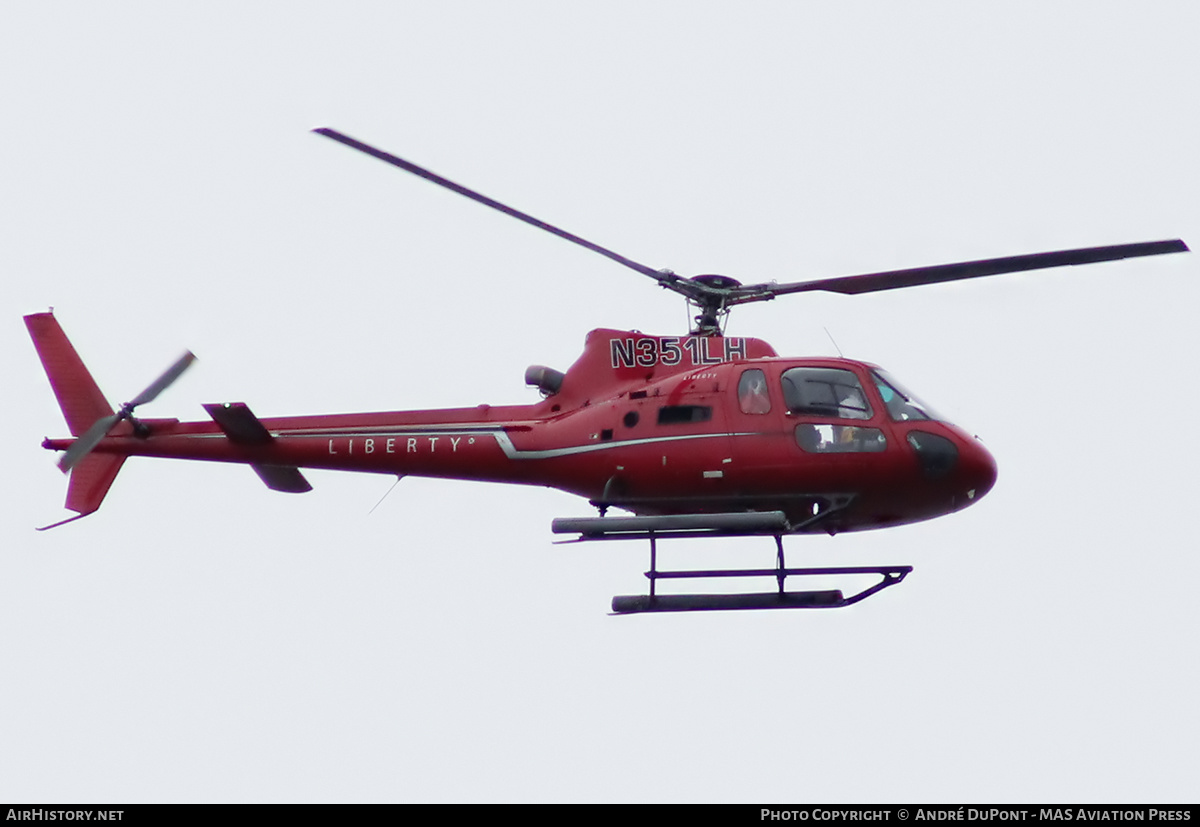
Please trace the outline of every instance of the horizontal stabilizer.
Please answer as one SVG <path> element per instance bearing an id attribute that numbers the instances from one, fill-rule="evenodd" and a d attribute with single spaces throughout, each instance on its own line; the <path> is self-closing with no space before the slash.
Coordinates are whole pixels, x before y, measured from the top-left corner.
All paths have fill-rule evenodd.
<path id="1" fill-rule="evenodd" d="M 271 465 L 255 463 L 250 465 L 267 487 L 273 490 L 289 493 L 303 493 L 313 490 L 311 485 L 296 466 Z"/>
<path id="2" fill-rule="evenodd" d="M 231 442 L 240 445 L 266 445 L 275 439 L 263 424 L 244 403 L 232 403 L 204 404 L 204 408 L 216 422 Z M 303 493 L 313 490 L 311 485 L 296 466 L 264 463 L 251 463 L 252 468 L 263 482 L 272 490 L 289 493 Z"/>
<path id="3" fill-rule="evenodd" d="M 204 408 L 233 443 L 248 445 L 270 443 L 273 438 L 262 423 L 250 410 L 246 404 L 238 403 L 203 404 Z"/>

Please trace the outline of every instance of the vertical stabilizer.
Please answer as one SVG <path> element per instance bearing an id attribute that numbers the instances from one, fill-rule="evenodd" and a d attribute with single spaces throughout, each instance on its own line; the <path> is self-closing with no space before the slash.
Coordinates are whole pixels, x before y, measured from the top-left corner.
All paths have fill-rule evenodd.
<path id="1" fill-rule="evenodd" d="M 24 316 L 26 324 L 72 435 L 79 436 L 102 417 L 111 416 L 114 412 L 51 312 Z"/>
<path id="2" fill-rule="evenodd" d="M 108 491 L 126 459 L 124 455 L 100 454 L 89 454 L 72 469 L 69 481 L 65 507 L 79 513 L 74 519 L 88 515 L 98 510 Z"/>
<path id="3" fill-rule="evenodd" d="M 51 312 L 25 316 L 26 324 L 72 435 L 80 436 L 101 418 L 113 416 L 114 412 Z M 78 516 L 44 527 L 50 528 L 93 513 L 101 504 L 126 458 L 122 455 L 106 454 L 90 454 L 83 457 L 71 470 L 65 507 L 76 512 Z"/>

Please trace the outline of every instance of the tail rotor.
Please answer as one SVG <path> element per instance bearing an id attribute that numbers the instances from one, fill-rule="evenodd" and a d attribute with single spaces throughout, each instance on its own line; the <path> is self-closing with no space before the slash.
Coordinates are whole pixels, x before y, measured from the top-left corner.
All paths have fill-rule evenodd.
<path id="1" fill-rule="evenodd" d="M 118 412 L 99 418 L 66 450 L 58 462 L 58 466 L 64 473 L 68 472 L 83 459 L 122 421 L 130 420 L 136 423 L 132 413 L 138 406 L 152 401 L 181 376 L 196 358 L 189 350 L 178 359 L 152 383 L 130 401 L 124 403 Z"/>

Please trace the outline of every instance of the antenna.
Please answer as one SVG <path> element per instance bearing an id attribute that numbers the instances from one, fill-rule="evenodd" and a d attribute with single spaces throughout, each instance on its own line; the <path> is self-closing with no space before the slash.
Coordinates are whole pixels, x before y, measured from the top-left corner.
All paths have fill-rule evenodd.
<path id="1" fill-rule="evenodd" d="M 399 474 L 394 482 L 376 504 L 372 507 L 368 513 L 368 515 L 372 514 L 394 489 L 405 475 Z"/>
<path id="2" fill-rule="evenodd" d="M 833 344 L 838 353 L 840 358 L 845 358 L 839 346 L 827 327 L 823 326 L 823 328 Z"/>

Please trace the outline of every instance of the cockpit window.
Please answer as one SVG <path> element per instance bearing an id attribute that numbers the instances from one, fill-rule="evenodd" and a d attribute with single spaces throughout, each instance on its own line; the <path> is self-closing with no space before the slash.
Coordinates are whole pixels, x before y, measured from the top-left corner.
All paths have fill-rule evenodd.
<path id="1" fill-rule="evenodd" d="M 860 420 L 871 419 L 872 411 L 857 377 L 849 369 L 800 367 L 784 371 L 781 381 L 785 403 L 790 414 Z"/>
<path id="2" fill-rule="evenodd" d="M 943 418 L 931 408 L 897 382 L 892 376 L 882 369 L 878 369 L 873 372 L 877 388 L 893 421 L 930 420 L 940 420 Z"/>

